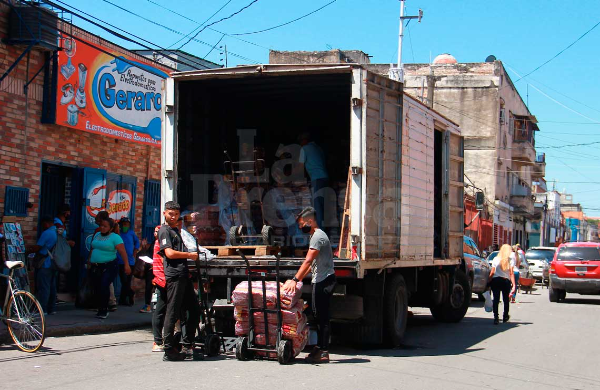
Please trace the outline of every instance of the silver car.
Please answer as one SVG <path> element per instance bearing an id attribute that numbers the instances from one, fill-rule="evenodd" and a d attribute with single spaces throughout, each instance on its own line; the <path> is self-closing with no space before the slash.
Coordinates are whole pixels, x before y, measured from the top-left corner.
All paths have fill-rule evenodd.
<path id="1" fill-rule="evenodd" d="M 541 281 L 546 285 L 549 281 L 549 272 L 550 264 L 554 257 L 556 250 L 554 247 L 531 247 L 526 253 L 526 259 L 529 264 L 531 273 L 534 278 Z"/>

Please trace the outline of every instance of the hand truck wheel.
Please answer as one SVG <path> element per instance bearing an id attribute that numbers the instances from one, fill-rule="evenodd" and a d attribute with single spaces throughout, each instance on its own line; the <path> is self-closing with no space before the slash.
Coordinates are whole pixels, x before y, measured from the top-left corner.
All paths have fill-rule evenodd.
<path id="1" fill-rule="evenodd" d="M 234 246 L 238 245 L 239 241 L 239 226 L 232 226 L 229 230 L 228 234 L 227 241 L 230 246 Z"/>
<path id="2" fill-rule="evenodd" d="M 261 234 L 263 242 L 264 245 L 271 246 L 273 245 L 273 230 L 272 226 L 264 225 L 262 229 Z"/>
<path id="3" fill-rule="evenodd" d="M 210 357 L 218 356 L 220 352 L 221 344 L 221 340 L 218 334 L 208 334 L 206 337 L 204 344 L 205 354 Z"/>
<path id="4" fill-rule="evenodd" d="M 287 364 L 292 360 L 293 356 L 292 344 L 290 340 L 281 340 L 278 345 L 277 350 L 277 358 L 279 363 L 283 365 Z"/>
<path id="5" fill-rule="evenodd" d="M 252 357 L 252 352 L 248 350 L 248 337 L 239 337 L 236 343 L 235 352 L 236 358 L 241 361 L 245 361 L 250 360 L 253 356 Z"/>

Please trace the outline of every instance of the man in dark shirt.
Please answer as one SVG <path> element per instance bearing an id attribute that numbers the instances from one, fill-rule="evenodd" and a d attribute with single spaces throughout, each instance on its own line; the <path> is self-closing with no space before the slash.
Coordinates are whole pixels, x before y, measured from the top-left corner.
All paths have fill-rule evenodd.
<path id="1" fill-rule="evenodd" d="M 177 351 L 174 338 L 174 330 L 175 324 L 180 318 L 183 310 L 192 304 L 193 300 L 197 300 L 192 282 L 190 278 L 186 259 L 198 260 L 198 253 L 186 252 L 180 232 L 177 227 L 180 214 L 180 206 L 176 202 L 170 201 L 165 204 L 164 216 L 166 224 L 162 225 L 158 233 L 158 239 L 160 248 L 158 253 L 163 259 L 167 296 L 167 307 L 164 328 L 164 361 L 179 361 L 194 357 L 193 343 L 199 318 L 186 318 L 186 330 L 182 340 L 183 347 L 181 353 Z M 187 317 L 192 317 L 190 310 Z"/>

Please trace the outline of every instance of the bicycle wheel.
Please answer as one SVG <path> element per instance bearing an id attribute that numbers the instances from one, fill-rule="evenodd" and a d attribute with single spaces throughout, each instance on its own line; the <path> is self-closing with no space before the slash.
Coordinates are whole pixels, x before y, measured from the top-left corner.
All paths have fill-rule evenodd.
<path id="1" fill-rule="evenodd" d="M 7 318 L 7 323 L 10 335 L 18 348 L 25 352 L 35 352 L 42 346 L 45 336 L 45 326 L 44 315 L 40 305 L 32 294 L 25 291 L 17 291 L 10 299 L 6 314 Z"/>

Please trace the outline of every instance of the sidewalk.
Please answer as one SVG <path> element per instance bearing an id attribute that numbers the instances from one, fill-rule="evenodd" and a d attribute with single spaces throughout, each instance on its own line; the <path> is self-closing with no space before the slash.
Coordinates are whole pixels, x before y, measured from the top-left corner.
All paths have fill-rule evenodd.
<path id="1" fill-rule="evenodd" d="M 118 306 L 117 311 L 109 313 L 109 317 L 103 320 L 95 318 L 96 312 L 82 309 L 76 309 L 73 303 L 68 303 L 57 306 L 57 314 L 45 317 L 46 325 L 46 337 L 59 337 L 98 333 L 104 333 L 134 329 L 151 327 L 152 313 L 139 313 L 142 304 L 131 307 L 123 306 Z M 7 327 L 0 322 L 0 344 L 7 343 L 12 343 Z"/>

